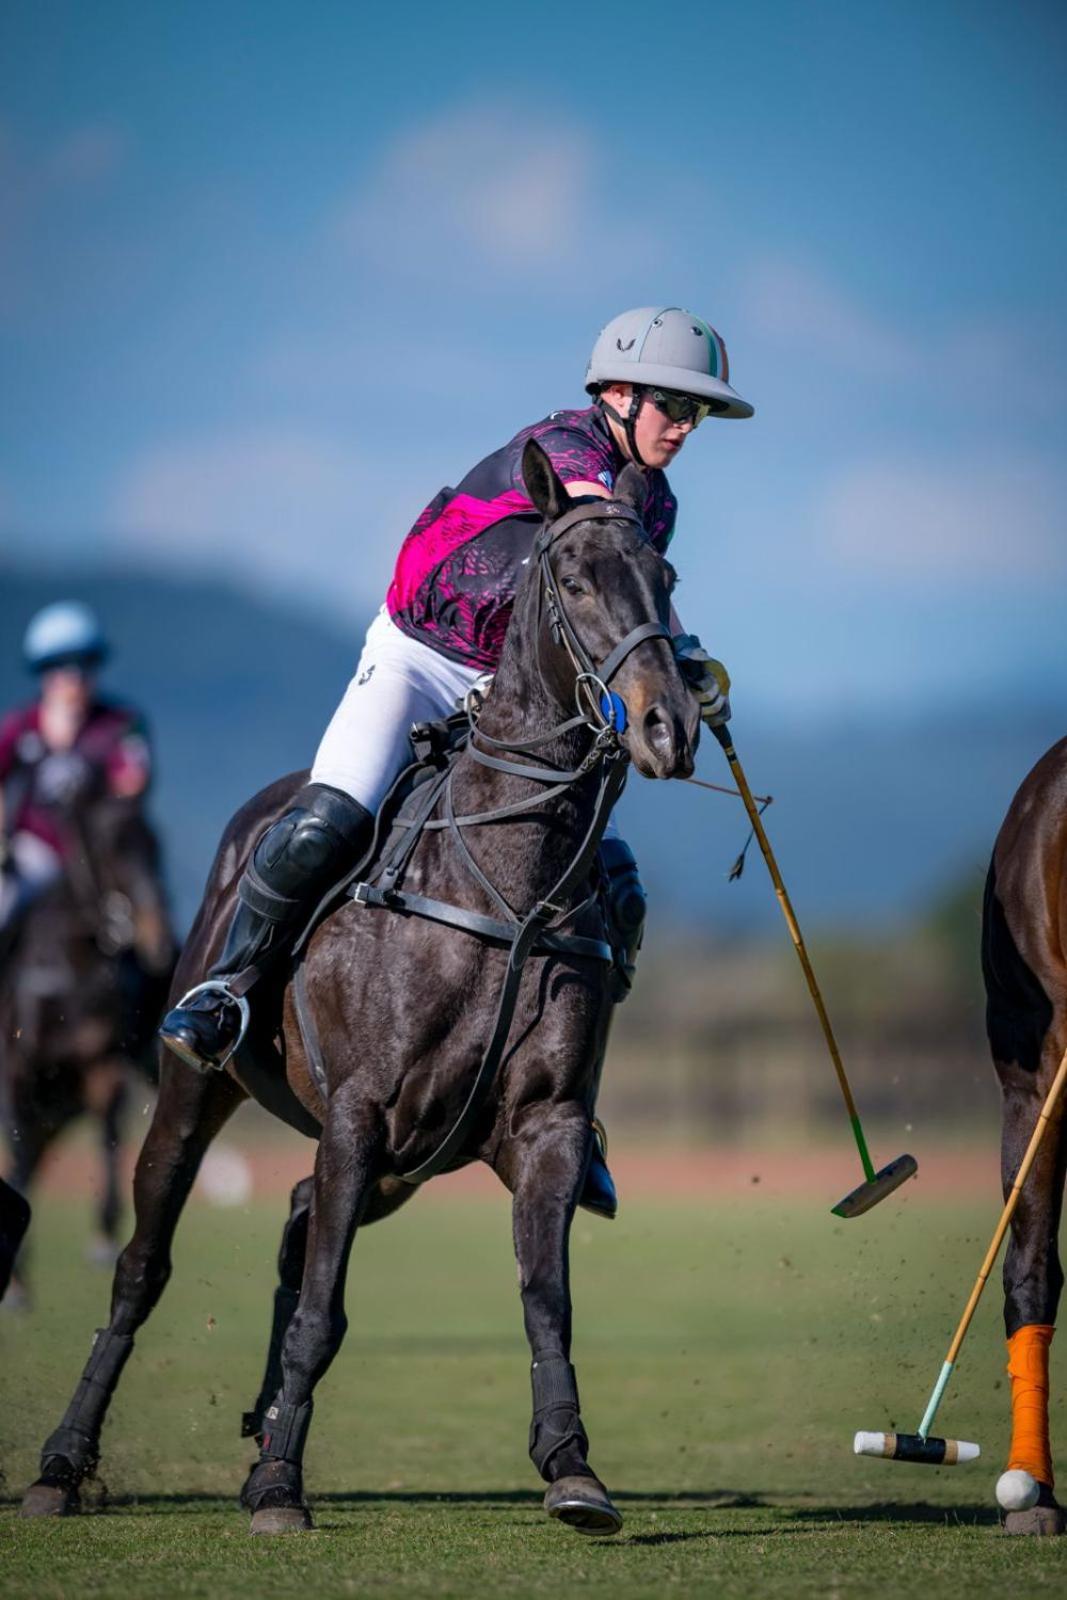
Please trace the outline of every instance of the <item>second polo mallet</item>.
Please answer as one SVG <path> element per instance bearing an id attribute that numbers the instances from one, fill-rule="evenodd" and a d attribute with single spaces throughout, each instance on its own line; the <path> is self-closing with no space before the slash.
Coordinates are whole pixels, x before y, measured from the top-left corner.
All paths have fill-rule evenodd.
<path id="1" fill-rule="evenodd" d="M 873 1166 L 859 1116 L 830 1021 L 799 926 L 759 812 L 727 727 L 722 726 L 712 729 L 725 754 L 765 862 L 813 1001 L 846 1106 L 864 1173 L 864 1182 L 848 1193 L 831 1211 L 841 1218 L 852 1218 L 864 1214 L 917 1173 L 917 1161 L 909 1154 L 901 1155 L 877 1172 Z"/>

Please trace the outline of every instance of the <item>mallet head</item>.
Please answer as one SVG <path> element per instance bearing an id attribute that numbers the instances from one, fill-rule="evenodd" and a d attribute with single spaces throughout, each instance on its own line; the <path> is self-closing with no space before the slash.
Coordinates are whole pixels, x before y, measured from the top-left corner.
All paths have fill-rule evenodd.
<path id="1" fill-rule="evenodd" d="M 843 1218 L 852 1218 L 864 1214 L 906 1182 L 917 1174 L 917 1161 L 910 1155 L 905 1153 L 879 1171 L 872 1180 L 866 1181 L 848 1194 L 832 1209 L 832 1213 Z"/>
<path id="2" fill-rule="evenodd" d="M 910 1434 L 859 1431 L 854 1436 L 854 1454 L 885 1459 L 940 1466 L 949 1466 L 977 1459 L 980 1455 L 980 1447 L 976 1443 Z"/>

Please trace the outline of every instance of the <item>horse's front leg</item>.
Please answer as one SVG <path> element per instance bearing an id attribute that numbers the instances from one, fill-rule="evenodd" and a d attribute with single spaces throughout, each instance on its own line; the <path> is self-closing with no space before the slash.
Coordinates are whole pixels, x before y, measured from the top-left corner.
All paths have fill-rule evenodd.
<path id="1" fill-rule="evenodd" d="M 1004 1267 L 1005 1316 L 1012 1395 L 1012 1435 L 1007 1468 L 1027 1471 L 1039 1484 L 1039 1499 L 1032 1509 L 1007 1513 L 1005 1531 L 1017 1534 L 1061 1534 L 1067 1531 L 1067 1518 L 1056 1500 L 1049 1430 L 1049 1352 L 1063 1281 L 1058 1242 L 1067 1160 L 1067 1128 L 1061 1113 L 1051 1122 L 1022 1191 L 1012 1220 L 1011 1236 Z M 1054 1072 L 1060 1063 L 1059 1030 L 1052 1028 L 1042 1054 L 1041 1070 L 1035 1075 L 1016 1068 L 1005 1074 L 1002 1141 L 1002 1174 L 1005 1197 L 1009 1193 Z"/>
<path id="2" fill-rule="evenodd" d="M 376 1177 L 382 1135 L 379 1112 L 360 1101 L 354 1088 L 346 1084 L 331 1097 L 316 1159 L 306 1259 L 299 1300 L 284 1335 L 281 1354 L 281 1387 L 262 1415 L 260 1456 L 242 1491 L 242 1500 L 252 1512 L 252 1534 L 294 1532 L 313 1526 L 303 1498 L 302 1461 L 313 1408 L 313 1390 L 341 1345 L 347 1325 L 344 1307 L 344 1288 L 349 1254 L 362 1209 Z"/>
<path id="3" fill-rule="evenodd" d="M 255 1437 L 260 1444 L 264 1412 L 277 1391 L 282 1380 L 281 1354 L 284 1338 L 297 1307 L 306 1259 L 309 1218 L 315 1180 L 310 1176 L 299 1181 L 291 1192 L 289 1216 L 284 1227 L 278 1258 L 279 1282 L 274 1294 L 272 1323 L 265 1369 L 259 1393 L 251 1409 L 242 1415 L 241 1437 Z"/>
<path id="4" fill-rule="evenodd" d="M 87 1259 L 95 1266 L 113 1266 L 118 1255 L 117 1238 L 122 1209 L 121 1154 L 122 1125 L 128 1094 L 125 1066 L 117 1062 L 108 1062 L 89 1072 L 86 1084 L 86 1107 L 97 1115 L 104 1180 L 97 1211 L 97 1232 L 87 1248 Z"/>
<path id="5" fill-rule="evenodd" d="M 502 1175 L 514 1192 L 513 1225 L 526 1332 L 532 1355 L 533 1414 L 530 1438 L 530 1457 L 549 1486 L 544 1503 L 548 1513 L 583 1533 L 608 1534 L 618 1532 L 623 1520 L 587 1461 L 588 1441 L 581 1419 L 575 1373 L 570 1361 L 572 1315 L 568 1252 L 569 1230 L 591 1152 L 591 1129 L 587 1109 L 578 1103 L 541 1105 L 528 1110 L 502 1164 Z"/>

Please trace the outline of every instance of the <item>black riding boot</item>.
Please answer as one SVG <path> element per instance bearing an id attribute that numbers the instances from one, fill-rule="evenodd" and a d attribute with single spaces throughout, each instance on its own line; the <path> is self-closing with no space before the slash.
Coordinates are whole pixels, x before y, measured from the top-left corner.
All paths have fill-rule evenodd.
<path id="1" fill-rule="evenodd" d="M 645 918 L 646 898 L 638 875 L 636 861 L 628 845 L 620 839 L 613 838 L 601 842 L 600 861 L 607 885 L 606 903 L 609 925 L 609 939 L 616 955 L 612 975 L 612 1001 L 618 1005 L 629 994 L 636 967 L 636 957 L 641 945 Z M 607 1140 L 603 1124 L 594 1119 L 594 1146 L 579 1205 L 610 1220 L 616 1216 L 618 1208 L 617 1192 L 606 1162 Z"/>
<path id="2" fill-rule="evenodd" d="M 300 791 L 290 809 L 260 838 L 238 887 L 238 903 L 220 956 L 204 984 L 193 989 L 165 1016 L 158 1037 L 182 1059 L 200 1070 L 222 1066 L 241 1034 L 242 1012 L 229 984 L 253 968 L 252 981 L 288 953 L 320 896 L 356 862 L 370 844 L 374 821 L 370 812 L 342 791 L 313 782 Z"/>

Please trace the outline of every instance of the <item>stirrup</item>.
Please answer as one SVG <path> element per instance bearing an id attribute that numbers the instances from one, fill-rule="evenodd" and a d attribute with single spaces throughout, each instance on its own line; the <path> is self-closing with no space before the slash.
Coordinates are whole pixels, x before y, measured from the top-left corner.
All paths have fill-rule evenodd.
<path id="1" fill-rule="evenodd" d="M 189 990 L 177 1003 L 173 1009 L 184 1009 L 194 997 L 206 993 L 214 993 L 237 1008 L 239 1015 L 239 1027 L 236 1039 L 212 1070 L 220 1071 L 224 1069 L 243 1042 L 250 1026 L 251 1014 L 250 1004 L 246 996 L 233 994 L 229 987 L 229 980 L 225 978 L 207 980 Z"/>

